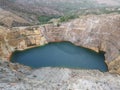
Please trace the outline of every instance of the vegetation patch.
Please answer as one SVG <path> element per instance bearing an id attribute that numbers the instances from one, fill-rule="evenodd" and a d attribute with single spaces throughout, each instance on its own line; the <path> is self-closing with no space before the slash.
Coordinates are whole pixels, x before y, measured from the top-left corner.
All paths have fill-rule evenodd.
<path id="1" fill-rule="evenodd" d="M 60 17 L 60 22 L 64 22 L 68 21 L 72 19 L 78 18 L 80 16 L 76 15 L 72 14 L 74 15 L 67 15 Z"/>
<path id="2" fill-rule="evenodd" d="M 38 19 L 41 25 L 42 24 L 47 24 L 51 19 L 55 18 L 59 18 L 61 16 L 49 16 L 41 15 L 43 16 L 39 16 Z"/>

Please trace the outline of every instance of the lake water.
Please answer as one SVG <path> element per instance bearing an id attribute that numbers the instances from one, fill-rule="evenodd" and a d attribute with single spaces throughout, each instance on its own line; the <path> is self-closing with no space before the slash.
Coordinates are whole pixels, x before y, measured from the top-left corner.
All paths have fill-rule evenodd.
<path id="1" fill-rule="evenodd" d="M 91 50 L 84 48 L 76 46 L 71 43 L 67 42 L 61 42 L 59 43 L 50 43 L 44 46 L 39 47 L 26 50 L 22 51 L 17 51 L 12 54 L 11 59 L 12 62 L 16 62 L 22 64 L 33 67 L 33 68 L 46 67 L 65 67 L 69 68 L 86 69 L 99 69 L 101 71 L 106 71 L 108 70 L 107 66 L 104 61 L 104 53 L 97 53 Z"/>

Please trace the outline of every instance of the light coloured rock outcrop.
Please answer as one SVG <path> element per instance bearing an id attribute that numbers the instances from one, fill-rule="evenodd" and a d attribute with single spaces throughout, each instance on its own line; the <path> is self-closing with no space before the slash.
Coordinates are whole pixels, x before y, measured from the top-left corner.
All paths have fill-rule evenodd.
<path id="1" fill-rule="evenodd" d="M 120 90 L 120 76 L 116 74 L 104 73 L 101 72 L 96 70 L 78 70 L 63 68 L 52 68 L 50 67 L 33 70 L 28 67 L 23 66 L 18 64 L 14 64 L 7 62 L 0 61 L 0 90 Z"/>
<path id="2" fill-rule="evenodd" d="M 0 52 L 0 56 L 2 59 L 7 58 L 9 59 L 9 56 L 16 50 L 22 50 L 27 49 L 33 47 L 40 46 L 50 42 L 51 42 L 69 41 L 76 45 L 91 49 L 97 51 L 95 52 L 104 51 L 105 53 L 105 62 L 106 62 L 108 66 L 109 72 L 115 73 L 119 73 L 120 75 L 120 15 L 118 14 L 110 14 L 108 15 L 90 15 L 81 17 L 78 19 L 73 20 L 62 24 L 58 27 L 51 24 L 46 25 L 42 26 L 24 27 L 19 27 L 13 28 L 9 30 L 7 28 L 1 27 L 0 30 L 0 45 L 1 43 Z"/>
<path id="3" fill-rule="evenodd" d="M 0 44 L 1 44 L 0 51 L 0 57 L 3 59 L 9 59 L 9 58 L 13 51 L 14 52 L 16 50 L 22 50 L 38 46 L 41 46 L 47 43 L 46 39 L 45 38 L 41 33 L 41 32 L 40 28 L 36 27 L 25 27 L 13 28 L 12 30 L 2 27 L 0 27 L 0 39 L 1 43 Z"/>

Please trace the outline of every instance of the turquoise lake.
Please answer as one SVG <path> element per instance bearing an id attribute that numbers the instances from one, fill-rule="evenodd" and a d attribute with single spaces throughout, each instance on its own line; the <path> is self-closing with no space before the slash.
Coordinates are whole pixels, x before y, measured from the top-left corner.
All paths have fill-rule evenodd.
<path id="1" fill-rule="evenodd" d="M 33 68 L 48 67 L 64 67 L 68 68 L 85 69 L 97 69 L 104 72 L 109 70 L 108 69 L 107 66 L 104 61 L 105 59 L 104 54 L 103 52 L 97 53 L 91 50 L 81 47 L 76 46 L 71 43 L 67 42 L 62 42 L 58 43 L 50 43 L 44 46 L 39 47 L 26 50 L 22 51 L 17 51 L 13 53 L 11 57 L 11 61 L 15 63 L 18 63 L 29 66 Z"/>

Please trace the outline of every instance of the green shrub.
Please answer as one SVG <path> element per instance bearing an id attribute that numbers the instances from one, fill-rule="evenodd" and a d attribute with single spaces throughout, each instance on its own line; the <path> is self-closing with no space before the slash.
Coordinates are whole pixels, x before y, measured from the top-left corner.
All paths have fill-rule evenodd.
<path id="1" fill-rule="evenodd" d="M 60 17 L 60 22 L 64 22 L 68 21 L 72 19 L 78 18 L 78 16 L 76 15 L 68 15 Z"/>
<path id="2" fill-rule="evenodd" d="M 44 24 L 49 23 L 47 22 L 54 18 L 58 18 L 60 16 L 49 16 L 41 15 L 43 16 L 39 16 L 38 19 L 40 23 L 40 24 Z"/>

